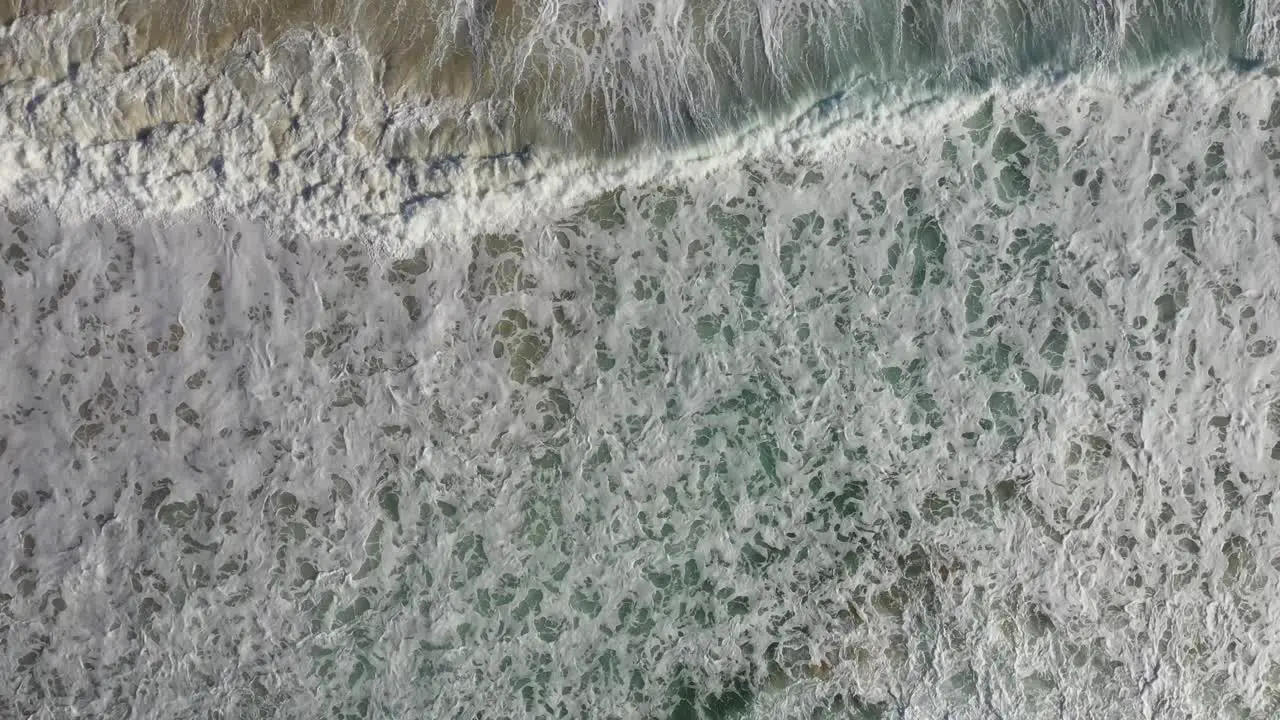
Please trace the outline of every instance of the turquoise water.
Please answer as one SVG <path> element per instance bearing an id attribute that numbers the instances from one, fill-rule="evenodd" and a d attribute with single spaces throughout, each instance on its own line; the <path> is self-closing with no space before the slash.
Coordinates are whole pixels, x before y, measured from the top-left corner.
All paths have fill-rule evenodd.
<path id="1" fill-rule="evenodd" d="M 670 135 L 617 156 L 534 145 L 524 155 L 440 154 L 451 138 L 410 142 L 394 130 L 410 110 L 381 107 L 335 43 L 314 45 L 310 79 L 256 96 L 244 89 L 276 76 L 230 62 L 218 72 L 160 56 L 116 68 L 100 55 L 75 78 L 8 80 L 0 88 L 0 328 L 0 535 L 0 715 L 29 717 L 566 718 L 1047 718 L 1272 717 L 1280 704 L 1274 637 L 1280 578 L 1273 499 L 1280 460 L 1280 376 L 1274 204 L 1280 101 L 1270 67 L 1272 14 L 1267 6 L 971 5 L 760 7 L 758 18 L 864 12 L 862 43 L 783 47 L 800 57 L 857 50 L 864 73 L 832 72 L 826 101 L 715 116 L 713 139 L 678 148 Z M 74 12 L 9 25 L 2 40 L 33 58 Z M 140 135 L 117 112 L 135 88 L 147 88 L 142 113 L 173 118 Z M 371 146 L 359 137 L 359 123 L 384 112 L 395 118 Z M 895 77 L 904 57 L 923 71 Z"/>

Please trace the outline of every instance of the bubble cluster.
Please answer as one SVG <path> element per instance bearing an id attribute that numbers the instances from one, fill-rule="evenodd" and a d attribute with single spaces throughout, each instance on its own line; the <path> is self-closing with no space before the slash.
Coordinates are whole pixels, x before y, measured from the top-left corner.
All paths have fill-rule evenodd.
<path id="1" fill-rule="evenodd" d="M 529 205 L 523 221 L 489 231 L 447 225 L 448 244 L 394 237 L 392 258 L 363 243 L 246 221 L 78 222 L 11 209 L 0 223 L 0 386 L 3 571 L 0 575 L 0 714 L 24 716 L 523 717 L 860 716 L 1261 716 L 1276 712 L 1277 665 L 1270 652 L 1278 570 L 1273 492 L 1280 447 L 1273 191 L 1279 104 L 1270 80 L 1174 65 L 1128 81 L 1043 85 L 935 102 L 892 121 L 844 107 L 813 114 L 781 142 L 559 205 Z M 99 182 L 84 164 L 63 169 L 85 188 Z"/>

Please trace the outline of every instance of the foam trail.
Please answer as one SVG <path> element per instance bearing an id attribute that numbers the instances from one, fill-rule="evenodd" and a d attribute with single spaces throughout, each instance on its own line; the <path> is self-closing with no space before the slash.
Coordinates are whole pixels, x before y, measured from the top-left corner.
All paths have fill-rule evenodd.
<path id="1" fill-rule="evenodd" d="M 1248 46 L 1258 12 L 1256 4 L 1229 0 L 1210 2 L 1053 1 L 1030 4 L 1020 0 L 825 2 L 790 0 L 744 3 L 721 0 L 577 0 L 518 3 L 507 0 L 437 0 L 433 2 L 347 2 L 312 0 L 285 3 L 134 0 L 104 11 L 99 3 L 33 3 L 20 16 L 36 22 L 54 7 L 85 21 L 68 46 L 60 41 L 43 72 L 60 78 L 109 46 L 115 29 L 98 38 L 94 28 L 121 22 L 128 40 L 122 54 L 136 59 L 157 48 L 213 68 L 224 67 L 237 42 L 252 36 L 270 64 L 271 82 L 291 84 L 309 72 L 305 46 L 323 41 L 307 32 L 335 34 L 368 54 L 360 82 L 381 87 L 388 101 L 421 106 L 431 119 L 409 154 L 516 151 L 531 145 L 568 148 L 578 152 L 616 152 L 650 144 L 671 145 L 702 139 L 836 90 L 852 77 L 864 75 L 901 82 L 923 80 L 958 90 L 1041 67 L 1071 68 L 1150 61 L 1187 48 L 1212 48 L 1224 55 L 1248 59 L 1271 48 Z M 0 77 L 31 74 L 31 48 L 14 51 L 21 59 L 0 65 Z M 23 42 L 23 21 L 10 9 L 11 42 Z"/>
<path id="2" fill-rule="evenodd" d="M 289 206 L 290 224 L 312 233 L 357 236 L 396 252 L 424 241 L 439 241 L 442 217 L 496 230 L 521 219 L 520 200 L 505 200 L 507 187 L 519 195 L 533 178 L 550 178 L 540 192 L 575 196 L 618 181 L 672 172 L 696 157 L 772 141 L 774 131 L 835 88 L 848 106 L 894 113 L 919 101 L 979 90 L 997 79 L 1015 84 L 1044 71 L 1098 71 L 1151 62 L 1182 46 L 1214 61 L 1275 57 L 1277 24 L 1267 3 L 1049 3 L 1033 5 L 982 0 L 975 3 L 759 3 L 750 6 L 668 2 L 653 4 L 564 3 L 483 8 L 467 3 L 412 7 L 478 39 L 396 23 L 390 40 L 377 34 L 391 9 L 375 4 L 326 7 L 348 19 L 334 27 L 296 22 L 309 5 L 270 15 L 248 4 L 127 6 L 107 13 L 97 4 L 58 6 L 31 4 L 0 32 L 0 194 L 17 202 L 55 206 L 67 218 L 212 211 L 259 218 L 256 208 Z M 392 38 L 435 39 L 411 57 L 417 91 L 392 80 Z M 160 27 L 221 27 L 227 42 L 214 42 L 212 34 L 139 32 L 143 19 Z M 190 25 L 162 19 L 180 9 L 202 20 Z M 404 242 L 409 225 L 420 239 Z M 552 190 L 571 177 L 575 187 Z M 467 92 L 448 90 L 463 81 Z"/>

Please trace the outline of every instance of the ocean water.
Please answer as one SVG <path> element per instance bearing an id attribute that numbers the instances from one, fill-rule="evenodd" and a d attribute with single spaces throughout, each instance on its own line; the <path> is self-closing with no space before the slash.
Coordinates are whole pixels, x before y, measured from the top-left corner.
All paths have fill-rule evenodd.
<path id="1" fill-rule="evenodd" d="M 1266 2 L 740 1 L 125 4 L 0 2 L 0 641 L 0 718 L 857 718 L 861 719 L 1270 718 L 1280 714 L 1280 302 L 1280 9 Z"/>

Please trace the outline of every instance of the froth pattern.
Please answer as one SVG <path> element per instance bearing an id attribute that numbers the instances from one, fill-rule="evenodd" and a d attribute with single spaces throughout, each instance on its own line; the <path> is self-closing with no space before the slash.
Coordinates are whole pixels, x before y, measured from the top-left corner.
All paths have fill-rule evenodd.
<path id="1" fill-rule="evenodd" d="M 1276 713 L 1278 567 L 1274 492 L 1280 453 L 1278 230 L 1270 206 L 1278 179 L 1280 106 L 1271 81 L 1181 66 L 1130 78 L 1024 88 L 917 109 L 898 119 L 845 106 L 815 114 L 767 144 L 556 206 L 536 183 L 504 191 L 526 218 L 499 232 L 443 223 L 431 244 L 402 228 L 388 257 L 363 242 L 245 222 L 77 223 L 13 211 L 0 223 L 0 313 L 6 370 L 0 377 L 3 572 L 0 576 L 0 715 L 315 717 L 682 717 L 750 712 L 762 717 L 1262 717 Z M 20 186 L 74 203 L 52 178 L 113 198 L 183 186 L 180 171 L 128 169 L 135 191 L 107 190 L 89 158 L 113 149 L 90 143 L 76 165 L 43 147 L 45 180 Z M 240 172 L 228 143 L 220 189 L 193 192 L 233 192 Z"/>

